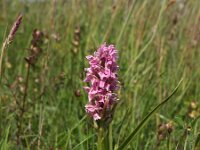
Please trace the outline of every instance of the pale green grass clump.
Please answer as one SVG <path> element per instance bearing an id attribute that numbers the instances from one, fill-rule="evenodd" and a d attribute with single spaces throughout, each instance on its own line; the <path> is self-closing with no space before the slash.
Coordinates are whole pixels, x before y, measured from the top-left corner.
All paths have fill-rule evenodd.
<path id="1" fill-rule="evenodd" d="M 172 98 L 149 122 L 140 132 L 129 145 L 128 149 L 140 150 L 165 149 L 198 149 L 200 134 L 200 125 L 199 121 L 200 109 L 200 71 L 199 67 L 200 61 L 200 1 L 179 0 L 175 2 L 164 0 L 118 0 L 114 1 L 76 0 L 69 1 L 61 0 L 55 0 L 43 2 L 14 1 L 0 0 L 1 13 L 0 18 L 0 44 L 4 41 L 9 29 L 20 12 L 23 13 L 23 21 L 13 41 L 4 53 L 3 64 L 3 72 L 0 83 L 0 149 L 44 149 L 70 149 L 84 150 L 96 149 L 97 136 L 91 120 L 86 115 L 84 107 L 87 102 L 87 96 L 83 89 L 83 80 L 85 76 L 84 68 L 88 66 L 84 56 L 93 53 L 96 48 L 104 42 L 115 44 L 119 52 L 119 76 L 121 88 L 119 94 L 120 101 L 116 109 L 112 124 L 114 142 L 113 146 L 117 148 L 151 110 L 171 93 L 181 79 L 184 79 L 177 92 Z M 31 46 L 32 32 L 36 28 L 43 32 L 44 36 L 41 45 L 42 52 L 33 67 L 31 65 L 23 118 L 19 118 L 21 102 L 25 94 L 27 67 L 24 57 L 28 57 Z M 160 131 L 161 125 L 171 123 L 173 127 L 171 132 Z M 21 138 L 20 145 L 17 146 L 17 138 Z M 21 127 L 20 135 L 18 135 L 19 122 Z M 163 139 L 159 137 L 163 133 Z"/>

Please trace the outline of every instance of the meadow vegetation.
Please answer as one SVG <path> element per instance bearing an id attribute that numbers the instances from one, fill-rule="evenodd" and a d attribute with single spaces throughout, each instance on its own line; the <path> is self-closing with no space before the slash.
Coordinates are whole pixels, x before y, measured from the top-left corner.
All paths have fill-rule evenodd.
<path id="1" fill-rule="evenodd" d="M 3 44 L 19 14 L 23 14 L 23 18 L 18 30 L 15 35 L 13 40 L 9 43 L 2 55 L 2 66 L 0 80 L 0 149 L 48 149 L 91 150 L 97 148 L 97 136 L 94 122 L 85 112 L 85 106 L 88 101 L 87 93 L 82 88 L 87 85 L 83 81 L 85 77 L 85 70 L 89 65 L 85 57 L 92 54 L 102 43 L 114 44 L 119 53 L 118 64 L 120 68 L 119 72 L 120 88 L 118 93 L 119 101 L 112 122 L 112 148 L 116 150 L 148 113 L 156 106 L 169 96 L 181 79 L 182 81 L 177 91 L 171 98 L 149 121 L 132 140 L 127 148 L 131 150 L 151 150 L 155 149 L 166 150 L 200 150 L 200 68 L 200 0 L 74 0 L 48 0 L 44 1 L 0 0 L 0 43 Z"/>

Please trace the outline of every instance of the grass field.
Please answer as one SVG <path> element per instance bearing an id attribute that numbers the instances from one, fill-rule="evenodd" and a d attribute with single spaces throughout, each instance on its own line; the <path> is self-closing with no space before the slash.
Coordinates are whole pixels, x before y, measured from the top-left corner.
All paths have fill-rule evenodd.
<path id="1" fill-rule="evenodd" d="M 118 94 L 119 101 L 116 108 L 114 117 L 109 128 L 111 133 L 109 137 L 111 149 L 117 150 L 124 141 L 150 111 L 169 96 L 178 84 L 182 80 L 178 90 L 162 108 L 157 111 L 130 142 L 125 149 L 134 150 L 200 150 L 200 144 L 200 47 L 200 0 L 194 0 L 76 0 L 48 0 L 44 1 L 8 0 L 0 0 L 0 43 L 3 44 L 19 14 L 23 13 L 23 19 L 12 41 L 5 49 L 0 51 L 2 58 L 0 62 L 2 64 L 0 80 L 0 149 L 5 150 L 25 149 L 60 150 L 97 150 L 97 132 L 94 121 L 85 113 L 85 106 L 88 101 L 88 96 L 83 87 L 87 85 L 84 81 L 85 75 L 84 68 L 90 67 L 85 57 L 94 53 L 99 46 L 105 42 L 109 44 L 114 44 L 119 54 L 118 60 L 120 87 Z M 33 50 L 34 34 L 41 35 L 37 41 L 37 50 Z M 33 53 L 38 55 L 33 60 L 29 57 Z"/>

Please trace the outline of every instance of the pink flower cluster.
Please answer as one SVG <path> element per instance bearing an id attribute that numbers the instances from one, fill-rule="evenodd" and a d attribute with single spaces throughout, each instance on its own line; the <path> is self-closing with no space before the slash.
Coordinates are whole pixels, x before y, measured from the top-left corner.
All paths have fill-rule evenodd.
<path id="1" fill-rule="evenodd" d="M 85 57 L 89 60 L 90 68 L 86 68 L 86 78 L 84 81 L 90 83 L 90 87 L 85 87 L 86 92 L 87 90 L 89 102 L 88 103 L 85 107 L 86 108 L 86 112 L 95 120 L 97 120 L 102 119 L 111 114 L 107 114 L 117 100 L 117 94 L 115 93 L 118 88 L 118 83 L 117 70 L 118 72 L 117 57 L 118 59 L 117 51 L 113 45 L 106 46 L 106 44 L 104 44 L 94 53 L 93 57 L 92 55 Z"/>

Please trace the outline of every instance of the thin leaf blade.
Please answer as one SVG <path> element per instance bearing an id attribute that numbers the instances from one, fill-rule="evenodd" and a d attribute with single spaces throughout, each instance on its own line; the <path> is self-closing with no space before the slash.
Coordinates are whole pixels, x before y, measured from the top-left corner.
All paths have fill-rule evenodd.
<path id="1" fill-rule="evenodd" d="M 169 101 L 172 96 L 176 93 L 182 81 L 182 79 L 181 79 L 178 84 L 173 91 L 164 101 L 159 104 L 147 115 L 131 133 L 122 144 L 118 149 L 121 150 L 125 149 L 130 143 L 134 138 L 136 135 L 148 121 L 156 111 Z"/>

